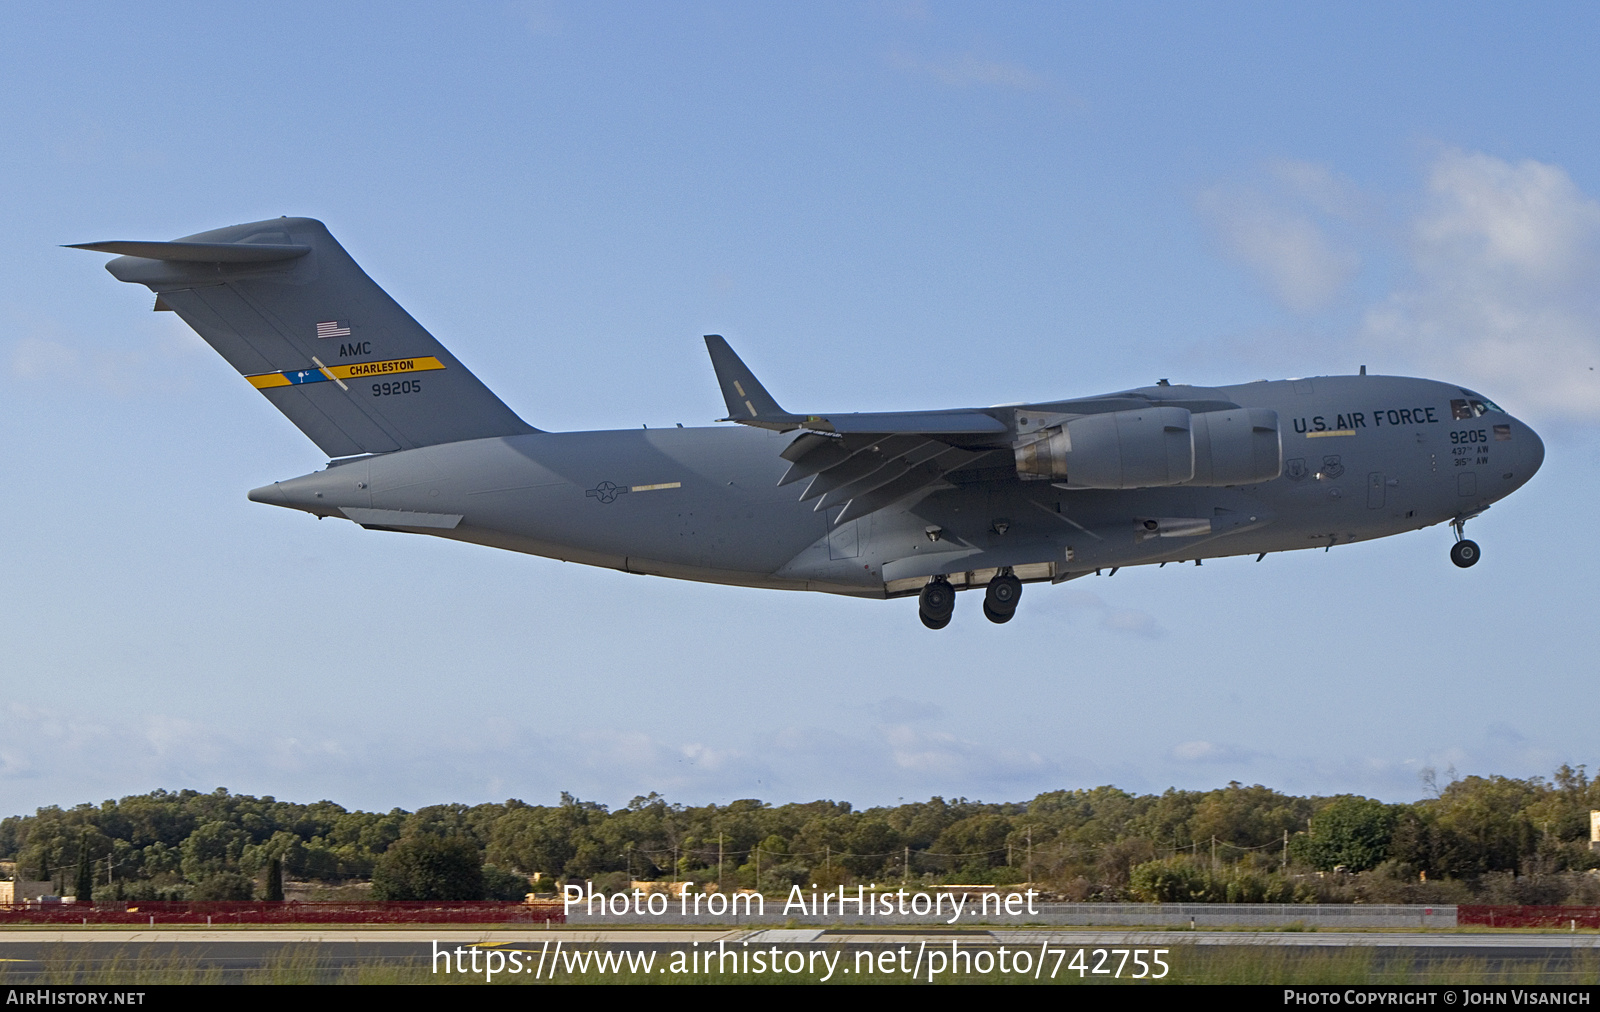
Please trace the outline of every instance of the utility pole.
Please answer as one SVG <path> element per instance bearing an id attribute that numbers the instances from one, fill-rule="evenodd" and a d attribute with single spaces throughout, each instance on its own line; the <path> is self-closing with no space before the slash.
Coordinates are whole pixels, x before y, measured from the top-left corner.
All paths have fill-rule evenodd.
<path id="1" fill-rule="evenodd" d="M 909 880 L 909 846 L 906 846 L 904 850 L 903 885 L 908 884 Z"/>
<path id="2" fill-rule="evenodd" d="M 723 886 L 723 863 L 724 859 L 723 844 L 724 834 L 719 830 L 719 847 L 718 870 L 718 883 L 719 891 Z"/>

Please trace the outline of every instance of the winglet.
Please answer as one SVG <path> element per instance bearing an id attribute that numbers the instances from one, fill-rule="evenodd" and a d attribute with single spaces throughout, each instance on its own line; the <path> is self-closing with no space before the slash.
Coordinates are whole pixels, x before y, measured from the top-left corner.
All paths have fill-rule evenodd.
<path id="1" fill-rule="evenodd" d="M 705 341 L 728 409 L 728 417 L 724 420 L 786 431 L 800 427 L 803 417 L 790 414 L 781 407 L 720 335 L 705 335 Z"/>

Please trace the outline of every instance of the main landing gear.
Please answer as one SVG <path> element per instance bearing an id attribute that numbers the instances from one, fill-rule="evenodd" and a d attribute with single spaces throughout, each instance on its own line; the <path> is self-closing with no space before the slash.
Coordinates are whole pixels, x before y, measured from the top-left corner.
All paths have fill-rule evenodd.
<path id="1" fill-rule="evenodd" d="M 1464 537 L 1464 527 L 1467 517 L 1459 517 L 1451 522 L 1457 539 L 1450 551 L 1451 561 L 1459 568 L 1468 568 L 1476 564 L 1481 556 L 1481 551 L 1475 542 Z"/>
<path id="2" fill-rule="evenodd" d="M 955 601 L 955 589 L 943 575 L 932 578 L 923 588 L 919 596 L 919 616 L 923 624 L 930 629 L 942 629 L 948 625 L 952 617 Z"/>
<path id="3" fill-rule="evenodd" d="M 925 626 L 931 629 L 942 629 L 948 625 L 953 614 L 956 590 L 944 575 L 932 577 L 919 594 L 919 618 Z M 1022 584 L 1009 567 L 1001 570 L 987 585 L 983 607 L 984 615 L 993 623 L 1002 624 L 1013 618 L 1022 590 Z"/>
<path id="4" fill-rule="evenodd" d="M 1007 623 L 1013 617 L 1022 592 L 1022 583 L 1008 567 L 990 581 L 986 589 L 983 612 L 990 621 L 999 624 Z"/>

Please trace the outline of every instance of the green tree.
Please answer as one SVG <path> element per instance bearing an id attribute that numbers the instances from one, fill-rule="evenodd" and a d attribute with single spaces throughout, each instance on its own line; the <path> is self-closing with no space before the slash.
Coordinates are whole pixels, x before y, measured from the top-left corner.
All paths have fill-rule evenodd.
<path id="1" fill-rule="evenodd" d="M 180 845 L 182 873 L 191 881 L 197 883 L 208 877 L 224 871 L 237 872 L 244 847 L 250 843 L 250 834 L 236 823 L 222 816 L 209 819 L 194 829 Z"/>
<path id="2" fill-rule="evenodd" d="M 846 854 L 842 860 L 844 867 L 857 877 L 870 877 L 883 875 L 886 865 L 900 854 L 903 845 L 901 838 L 889 823 L 880 818 L 862 818 L 845 838 Z"/>
<path id="3" fill-rule="evenodd" d="M 933 843 L 931 849 L 941 866 L 965 878 L 983 880 L 989 868 L 1007 864 L 1007 838 L 1010 821 L 1002 815 L 984 814 L 963 819 L 948 826 Z"/>
<path id="4" fill-rule="evenodd" d="M 372 873 L 373 897 L 377 900 L 481 900 L 486 897 L 482 855 L 474 841 L 464 835 L 438 836 L 428 833 L 403 838 L 388 849 L 378 860 Z"/>
<path id="5" fill-rule="evenodd" d="M 522 901 L 533 888 L 527 876 L 486 864 L 482 869 L 484 884 L 485 898 L 492 900 L 511 901 Z"/>
<path id="6" fill-rule="evenodd" d="M 549 877 L 560 875 L 573 855 L 571 825 L 559 809 L 526 807 L 513 810 L 497 820 L 490 836 L 487 859 L 494 864 L 528 873 L 540 872 Z"/>
<path id="7" fill-rule="evenodd" d="M 1449 784 L 1438 799 L 1427 804 L 1432 823 L 1439 870 L 1457 876 L 1472 876 L 1488 871 L 1517 871 L 1522 855 L 1534 853 L 1537 834 L 1524 809 L 1538 798 L 1543 784 L 1498 776 L 1483 778 L 1473 776 Z"/>
<path id="8" fill-rule="evenodd" d="M 1189 822 L 1189 838 L 1206 849 L 1214 838 L 1220 844 L 1230 844 L 1237 848 L 1262 848 L 1280 840 L 1285 831 L 1293 832 L 1302 826 L 1310 812 L 1306 799 L 1290 797 L 1260 785 L 1246 787 L 1237 782 L 1231 782 L 1226 788 L 1207 792 L 1199 798 Z"/>
<path id="9" fill-rule="evenodd" d="M 1130 873 L 1128 891 L 1135 900 L 1146 902 L 1207 902 L 1213 899 L 1209 872 L 1198 867 L 1192 859 L 1185 857 L 1175 857 L 1143 863 L 1133 868 Z"/>
<path id="10" fill-rule="evenodd" d="M 196 901 L 247 901 L 253 899 L 253 884 L 248 877 L 237 871 L 220 871 L 205 876 L 190 889 L 189 898 Z"/>
<path id="11" fill-rule="evenodd" d="M 75 886 L 75 895 L 78 902 L 83 903 L 92 902 L 93 896 L 93 881 L 92 864 L 90 859 L 87 833 L 80 838 L 79 855 Z"/>
<path id="12" fill-rule="evenodd" d="M 1371 869 L 1388 857 L 1397 821 L 1395 809 L 1378 801 L 1359 797 L 1339 797 L 1325 806 L 1312 817 L 1308 833 L 1295 837 L 1291 848 L 1295 856 L 1320 870 L 1328 871 L 1341 866 L 1352 872 Z"/>
<path id="13" fill-rule="evenodd" d="M 281 902 L 284 898 L 282 870 L 282 860 L 277 857 L 273 857 L 268 860 L 266 867 L 263 899 L 270 902 Z"/>

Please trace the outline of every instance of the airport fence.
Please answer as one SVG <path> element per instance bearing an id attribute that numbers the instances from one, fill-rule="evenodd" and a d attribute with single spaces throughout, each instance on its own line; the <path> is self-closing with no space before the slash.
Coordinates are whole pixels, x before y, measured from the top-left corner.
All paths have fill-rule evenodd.
<path id="1" fill-rule="evenodd" d="M 0 926 L 28 924 L 163 925 L 203 925 L 212 926 L 282 924 L 494 924 L 565 923 L 562 904 L 485 901 L 298 902 L 234 901 L 198 902 L 156 901 L 89 902 L 0 905 Z"/>
<path id="2" fill-rule="evenodd" d="M 1457 910 L 1457 924 L 1507 928 L 1518 927 L 1561 928 L 1600 928 L 1600 906 L 1514 905 L 1458 905 Z"/>

